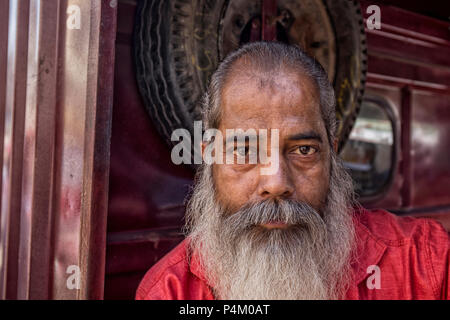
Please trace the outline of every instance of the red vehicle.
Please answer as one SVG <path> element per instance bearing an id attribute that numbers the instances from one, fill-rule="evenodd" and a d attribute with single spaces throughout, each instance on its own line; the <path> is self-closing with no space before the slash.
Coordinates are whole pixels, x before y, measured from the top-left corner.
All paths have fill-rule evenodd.
<path id="1" fill-rule="evenodd" d="M 199 114 L 197 103 L 212 72 L 223 57 L 242 43 L 259 40 L 275 40 L 298 44 L 320 61 L 327 71 L 336 91 L 341 155 L 353 177 L 360 202 L 368 208 L 383 208 L 399 215 L 424 216 L 437 219 L 450 231 L 450 7 L 440 2 L 400 1 L 297 0 L 261 1 L 152 0 L 56 1 L 0 0 L 0 149 L 2 156 L 0 254 L 0 286 L 2 299 L 132 299 L 138 284 L 146 271 L 181 240 L 184 211 L 183 203 L 193 179 L 193 167 L 171 163 L 170 133 L 174 128 L 189 127 Z M 380 10 L 378 27 L 372 10 L 375 4 Z"/>

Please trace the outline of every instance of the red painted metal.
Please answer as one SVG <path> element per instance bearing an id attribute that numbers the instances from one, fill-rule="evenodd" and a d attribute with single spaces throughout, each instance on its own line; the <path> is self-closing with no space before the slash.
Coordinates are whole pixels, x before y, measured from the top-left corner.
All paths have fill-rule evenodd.
<path id="1" fill-rule="evenodd" d="M 450 2 L 446 1 L 436 0 L 429 0 L 425 1 L 421 0 L 378 0 L 374 1 L 364 1 L 365 3 L 381 5 L 384 7 L 390 6 L 393 10 L 387 14 L 395 13 L 395 9 L 399 8 L 403 9 L 403 11 L 420 15 L 420 22 L 416 24 L 416 21 L 410 20 L 408 22 L 408 18 L 404 16 L 396 16 L 400 23 L 398 23 L 404 26 L 405 22 L 409 24 L 408 27 L 415 25 L 416 28 L 420 28 L 423 20 L 426 19 L 437 21 L 439 21 L 435 19 L 440 19 L 443 23 L 448 22 L 450 10 Z"/>
<path id="2" fill-rule="evenodd" d="M 411 152 L 412 179 L 411 188 L 411 207 L 415 209 L 422 208 L 428 208 L 448 206 L 450 203 L 450 132 L 450 93 L 432 93 L 420 90 L 412 91 L 411 102 L 411 137 L 412 143 L 410 152 Z M 446 211 L 450 211 L 449 207 Z"/>
<path id="3" fill-rule="evenodd" d="M 401 147 L 401 153 L 402 157 L 400 163 L 401 173 L 403 176 L 403 180 L 401 193 L 401 197 L 402 201 L 401 206 L 406 209 L 410 208 L 411 204 L 412 171 L 411 162 L 411 147 L 412 143 L 411 134 L 412 129 L 411 128 L 412 111 L 411 110 L 411 90 L 408 86 L 404 86 L 401 91 L 401 109 L 400 113 L 401 119 L 401 135 L 400 139 Z"/>
<path id="4" fill-rule="evenodd" d="M 7 18 L 9 25 L 7 40 L 8 48 L 6 81 L 0 91 L 6 90 L 5 100 L 1 101 L 1 116 L 4 120 L 4 131 L 0 133 L 3 146 L 2 181 L 0 286 L 2 299 L 98 299 L 103 297 L 106 242 L 106 224 L 109 163 L 109 144 L 111 127 L 116 7 L 116 1 L 94 1 L 90 2 L 66 0 L 58 1 L 10 0 Z M 67 269 L 72 265 L 80 267 L 80 289 L 71 290 L 67 285 Z M 67 22 L 69 4 L 79 6 L 81 19 L 80 28 L 69 28 Z M 2 1 L 2 14 L 6 4 Z"/>
<path id="5" fill-rule="evenodd" d="M 20 206 L 20 234 L 18 291 L 16 296 L 21 299 L 48 298 L 52 295 L 49 290 L 52 276 L 49 269 L 52 253 L 52 236 L 51 231 L 52 215 L 53 163 L 56 131 L 57 109 L 56 97 L 57 75 L 57 41 L 59 28 L 58 24 L 59 6 L 48 2 L 42 4 L 31 0 L 29 13 L 28 56 L 27 60 L 28 72 L 26 98 L 23 158 L 22 177 L 22 190 Z"/>
<path id="6" fill-rule="evenodd" d="M 85 196 L 83 200 L 84 206 L 82 212 L 83 216 L 81 232 L 81 239 L 86 239 L 81 242 L 80 261 L 82 268 L 82 274 L 86 276 L 83 280 L 78 298 L 83 299 L 99 299 L 104 297 L 107 220 L 110 160 L 110 141 L 112 121 L 113 93 L 114 81 L 115 43 L 117 20 L 117 1 L 102 1 L 98 8 L 92 10 L 97 14 L 93 31 L 98 31 L 91 42 L 96 62 L 90 68 L 88 85 L 92 90 L 89 95 L 86 122 L 87 135 L 85 142 L 85 150 L 88 149 L 84 163 L 88 165 L 84 169 L 84 184 Z"/>
<path id="7" fill-rule="evenodd" d="M 277 40 L 276 29 L 277 5 L 277 0 L 262 0 L 262 40 L 269 41 L 273 41 Z"/>
<path id="8" fill-rule="evenodd" d="M 396 173 L 392 184 L 385 197 L 367 206 L 371 207 L 384 207 L 402 214 L 425 216 L 429 215 L 449 226 L 445 213 L 450 211 L 450 168 L 446 159 L 450 159 L 450 151 L 448 147 L 450 132 L 449 122 L 450 98 L 450 70 L 448 66 L 450 54 L 450 23 L 434 19 L 398 8 L 379 4 L 382 12 L 381 30 L 366 30 L 367 34 L 369 61 L 369 71 L 367 81 L 367 92 L 377 94 L 389 100 L 397 115 L 397 121 L 401 129 L 399 135 L 401 143 L 398 147 L 399 156 Z M 375 4 L 368 1 L 361 1 L 364 14 L 368 5 Z M 400 203 L 396 204 L 394 197 L 401 199 Z"/>
<path id="9" fill-rule="evenodd" d="M 261 39 L 261 20 L 258 18 L 254 18 L 251 25 L 250 38 L 250 42 L 260 41 Z"/>
<path id="10" fill-rule="evenodd" d="M 25 1 L 9 2 L 9 8 L 9 20 L 9 28 L 6 41 L 8 49 L 5 89 L 5 99 L 2 103 L 2 108 L 4 123 L 1 139 L 3 144 L 1 218 L 0 245 L 1 256 L 0 281 L 1 298 L 15 298 L 17 294 L 19 281 L 18 274 L 20 230 L 20 213 L 22 169 L 23 157 L 25 108 L 26 104 L 27 74 L 28 23 L 29 17 L 29 3 Z"/>
<path id="11" fill-rule="evenodd" d="M 114 91 L 114 99 L 111 144 L 111 158 L 109 192 L 105 299 L 133 299 L 135 289 L 147 269 L 182 239 L 180 231 L 184 215 L 183 201 L 193 180 L 193 173 L 191 168 L 173 165 L 170 156 L 170 149 L 161 138 L 147 113 L 137 88 L 132 54 L 133 46 L 132 38 L 134 22 L 132 18 L 136 9 L 136 1 L 119 1 L 118 11 Z"/>

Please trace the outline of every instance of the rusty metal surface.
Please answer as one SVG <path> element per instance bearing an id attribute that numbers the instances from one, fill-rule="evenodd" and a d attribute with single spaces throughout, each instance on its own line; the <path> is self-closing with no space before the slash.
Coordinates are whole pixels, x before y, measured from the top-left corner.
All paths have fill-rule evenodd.
<path id="1" fill-rule="evenodd" d="M 5 114 L 5 107 L 6 89 L 8 58 L 8 41 L 7 43 L 9 27 L 8 29 L 9 21 L 8 17 L 9 15 L 9 0 L 0 0 L 0 64 L 0 137 L 3 137 L 4 130 Z M 3 144 L 4 140 L 0 138 L 0 168 L 2 168 L 3 158 Z M 0 195 L 1 193 L 2 179 L 0 175 Z M 1 220 L 1 209 L 0 211 L 0 222 Z"/>
<path id="2" fill-rule="evenodd" d="M 42 275 L 49 274 L 49 269 L 51 257 L 51 220 L 53 177 L 53 153 L 54 149 L 56 117 L 57 112 L 55 90 L 57 82 L 57 45 L 55 41 L 58 36 L 58 24 L 59 6 L 49 2 L 30 1 L 28 47 L 28 66 L 26 100 L 22 178 L 22 191 L 20 207 L 20 234 L 18 292 L 17 296 L 21 299 L 50 297 L 49 287 L 51 277 Z"/>
<path id="3" fill-rule="evenodd" d="M 1 260 L 2 297 L 13 299 L 96 299 L 103 297 L 106 238 L 106 223 L 109 159 L 109 145 L 111 126 L 115 29 L 116 23 L 116 1 L 93 1 L 69 0 L 60 1 L 12 0 L 8 2 L 13 9 L 9 12 L 10 31 L 8 37 L 8 76 L 6 85 L 5 130 L 2 140 L 5 146 L 3 152 L 2 211 L 1 249 L 3 254 Z M 71 265 L 80 267 L 80 290 L 67 287 L 67 269 Z M 67 9 L 72 5 L 80 9 L 80 27 L 69 27 L 68 18 L 75 12 Z M 20 18 L 15 20 L 16 11 Z"/>
<path id="4" fill-rule="evenodd" d="M 29 4 L 25 1 L 9 1 L 9 16 L 14 18 L 9 20 L 8 39 L 4 39 L 8 44 L 7 74 L 5 86 L 5 99 L 2 103 L 4 113 L 3 117 L 4 121 L 2 136 L 3 143 L 2 182 L 0 245 L 0 259 L 1 276 L 0 280 L 1 298 L 13 298 L 17 295 L 19 248 L 21 188 L 22 154 L 24 139 L 24 116 L 26 100 L 27 76 L 28 19 L 29 13 Z"/>
<path id="5" fill-rule="evenodd" d="M 111 98 L 114 56 L 114 52 L 111 48 L 115 39 L 115 18 L 117 7 L 109 5 L 115 1 L 70 1 L 66 4 L 75 3 L 80 6 L 83 20 L 87 23 L 83 32 L 65 31 L 65 40 L 60 42 L 61 62 L 64 66 L 60 69 L 63 88 L 59 92 L 58 101 L 61 108 L 58 118 L 58 133 L 55 163 L 55 187 L 56 191 L 54 231 L 54 251 L 53 268 L 54 276 L 53 287 L 54 297 L 63 298 L 94 299 L 103 297 L 103 286 L 105 246 L 107 184 L 109 163 L 109 146 L 112 104 Z M 81 290 L 68 290 L 64 283 L 67 278 L 66 268 L 70 265 L 81 266 Z"/>
<path id="6" fill-rule="evenodd" d="M 91 32 L 87 83 L 89 90 L 87 95 L 85 128 L 86 136 L 84 143 L 85 158 L 84 159 L 82 212 L 80 236 L 82 240 L 79 260 L 81 268 L 81 273 L 85 276 L 82 281 L 78 299 L 96 299 L 103 298 L 104 290 L 106 243 L 109 170 L 110 162 L 110 142 L 112 119 L 115 49 L 115 43 L 117 19 L 117 0 L 100 1 L 96 5 L 91 5 L 91 17 L 96 14 L 95 19 L 91 19 Z"/>

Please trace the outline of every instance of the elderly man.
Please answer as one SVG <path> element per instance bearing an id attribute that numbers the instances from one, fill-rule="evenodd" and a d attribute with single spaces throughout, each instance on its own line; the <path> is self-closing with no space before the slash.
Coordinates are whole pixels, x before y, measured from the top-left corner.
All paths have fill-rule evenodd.
<path id="1" fill-rule="evenodd" d="M 264 175 L 260 169 L 271 164 L 259 162 L 203 164 L 198 171 L 194 188 L 186 212 L 187 238 L 148 271 L 136 293 L 136 299 L 447 299 L 449 295 L 449 238 L 447 232 L 436 222 L 424 219 L 400 218 L 382 210 L 368 211 L 357 205 L 353 199 L 352 182 L 337 156 L 335 104 L 333 90 L 322 67 L 298 48 L 278 43 L 259 42 L 246 45 L 229 55 L 219 66 L 213 76 L 204 100 L 204 126 L 225 132 L 229 129 L 266 129 L 269 133 L 276 129 L 278 134 L 277 146 L 269 152 L 277 154 L 277 171 Z M 243 144 L 233 143 L 232 155 L 249 157 L 254 152 L 247 138 Z M 212 142 L 204 141 L 203 151 Z"/>

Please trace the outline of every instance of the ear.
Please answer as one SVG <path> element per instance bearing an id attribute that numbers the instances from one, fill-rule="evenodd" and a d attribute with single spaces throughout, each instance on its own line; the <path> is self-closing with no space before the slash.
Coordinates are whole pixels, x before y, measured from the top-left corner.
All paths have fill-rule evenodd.
<path id="1" fill-rule="evenodd" d="M 338 150 L 339 142 L 337 138 L 335 138 L 333 142 L 333 148 L 336 154 L 338 153 Z"/>
<path id="2" fill-rule="evenodd" d="M 201 150 L 202 160 L 205 161 L 204 157 L 205 155 L 205 149 L 208 143 L 204 141 L 202 141 L 201 144 Z"/>

